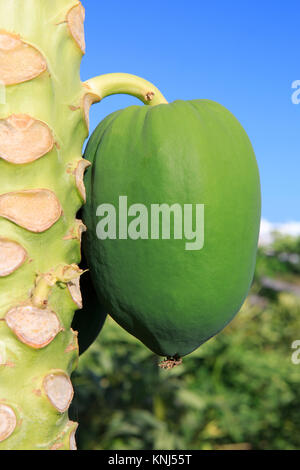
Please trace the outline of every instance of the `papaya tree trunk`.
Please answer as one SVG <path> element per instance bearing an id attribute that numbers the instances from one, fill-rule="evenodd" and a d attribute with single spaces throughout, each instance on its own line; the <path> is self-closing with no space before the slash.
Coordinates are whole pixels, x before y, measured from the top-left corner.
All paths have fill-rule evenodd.
<path id="1" fill-rule="evenodd" d="M 88 134 L 88 108 L 91 101 L 88 91 L 80 82 L 80 64 L 85 48 L 83 25 L 84 10 L 79 2 L 72 0 L 0 0 L 0 79 L 1 89 L 0 122 L 0 376 L 0 449 L 76 449 L 74 434 L 78 424 L 68 420 L 68 408 L 74 394 L 70 377 L 78 359 L 77 335 L 70 327 L 75 310 L 80 307 L 81 299 L 79 285 L 80 238 L 85 226 L 75 217 L 85 198 L 83 175 L 86 163 L 82 158 L 82 145 Z"/>
<path id="2" fill-rule="evenodd" d="M 133 80 L 133 87 L 128 87 L 129 75 L 117 74 L 89 83 L 80 81 L 80 63 L 85 50 L 84 25 L 84 7 L 76 0 L 0 0 L 0 449 L 47 449 L 76 450 L 75 435 L 77 424 L 68 419 L 68 409 L 73 397 L 73 390 L 70 376 L 78 361 L 77 333 L 71 329 L 74 312 L 82 306 L 79 280 L 82 273 L 78 266 L 81 256 L 81 235 L 86 227 L 75 216 L 85 200 L 84 172 L 89 163 L 82 158 L 82 146 L 88 135 L 90 105 L 115 92 L 134 94 L 148 104 L 155 104 L 155 87 L 148 86 L 148 82 Z"/>

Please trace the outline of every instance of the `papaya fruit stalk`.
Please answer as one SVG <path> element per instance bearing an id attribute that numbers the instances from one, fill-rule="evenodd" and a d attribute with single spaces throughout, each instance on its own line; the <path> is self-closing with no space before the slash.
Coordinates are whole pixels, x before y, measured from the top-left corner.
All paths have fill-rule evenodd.
<path id="1" fill-rule="evenodd" d="M 77 424 L 68 419 L 68 409 L 73 397 L 73 390 L 70 376 L 78 361 L 77 333 L 71 329 L 74 312 L 81 308 L 80 277 L 83 271 L 78 267 L 81 257 L 81 235 L 86 227 L 75 216 L 85 200 L 84 172 L 89 163 L 82 158 L 82 146 L 88 135 L 90 105 L 101 100 L 104 96 L 118 92 L 129 92 L 150 105 L 165 101 L 157 89 L 144 80 L 125 74 L 112 74 L 83 83 L 80 79 L 80 63 L 85 50 L 84 25 L 84 9 L 80 2 L 73 0 L 0 0 L 0 221 L 0 449 L 29 449 L 33 450 L 52 449 L 76 449 L 75 436 Z"/>

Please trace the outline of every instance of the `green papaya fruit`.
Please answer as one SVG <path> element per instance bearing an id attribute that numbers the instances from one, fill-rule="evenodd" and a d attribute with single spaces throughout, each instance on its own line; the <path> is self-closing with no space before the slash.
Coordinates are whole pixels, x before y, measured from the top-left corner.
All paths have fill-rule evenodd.
<path id="1" fill-rule="evenodd" d="M 94 286 L 101 302 L 116 321 L 158 355 L 177 359 L 190 353 L 225 327 L 240 309 L 250 288 L 254 272 L 260 221 L 261 203 L 259 173 L 253 148 L 245 131 L 236 118 L 220 104 L 207 100 L 179 101 L 150 107 L 132 106 L 112 114 L 102 121 L 93 134 L 86 149 L 85 156 L 92 164 L 86 174 L 87 203 L 83 210 L 83 219 L 88 228 L 83 245 Z"/>

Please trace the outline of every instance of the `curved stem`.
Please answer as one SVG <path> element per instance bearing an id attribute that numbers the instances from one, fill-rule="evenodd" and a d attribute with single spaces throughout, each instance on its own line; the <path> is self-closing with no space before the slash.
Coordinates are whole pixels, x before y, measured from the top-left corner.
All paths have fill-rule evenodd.
<path id="1" fill-rule="evenodd" d="M 88 87 L 93 94 L 98 95 L 100 100 L 108 96 L 116 94 L 126 94 L 134 96 L 142 101 L 146 105 L 151 105 L 153 106 L 161 104 L 167 104 L 166 100 L 159 90 L 152 84 L 146 80 L 137 76 L 125 73 L 109 73 L 111 74 L 106 74 L 95 77 L 84 82 L 84 85 Z"/>

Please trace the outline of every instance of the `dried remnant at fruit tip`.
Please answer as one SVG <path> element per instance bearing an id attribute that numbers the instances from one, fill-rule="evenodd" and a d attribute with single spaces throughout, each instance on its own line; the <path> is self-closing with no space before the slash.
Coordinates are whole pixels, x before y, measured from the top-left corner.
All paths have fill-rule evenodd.
<path id="1" fill-rule="evenodd" d="M 182 364 L 182 358 L 181 358 L 177 356 L 173 356 L 175 357 L 167 357 L 167 359 L 160 362 L 159 365 L 160 368 L 168 370 L 172 369 L 177 366 Z"/>
<path id="2" fill-rule="evenodd" d="M 4 31 L 0 31 L 0 81 L 5 85 L 11 85 L 21 83 L 32 79 L 38 76 L 48 68 L 45 60 L 41 53 L 34 47 L 24 42 L 16 35 Z"/>
<path id="3" fill-rule="evenodd" d="M 80 3 L 70 9 L 67 15 L 67 22 L 70 32 L 74 39 L 77 44 L 83 53 L 85 53 L 86 44 L 85 43 L 84 27 L 85 11 L 84 7 Z"/>
<path id="4" fill-rule="evenodd" d="M 29 304 L 27 305 L 20 305 L 9 310 L 5 317 L 6 322 L 9 328 L 11 328 L 20 341 L 35 349 L 40 349 L 48 345 L 62 329 L 59 321 L 55 313 L 48 309 L 40 309 Z"/>
<path id="5" fill-rule="evenodd" d="M 86 202 L 86 191 L 83 179 L 86 168 L 90 166 L 91 164 L 88 160 L 82 159 L 78 162 L 75 172 L 75 175 L 76 185 L 81 196 L 84 202 Z"/>
<path id="6" fill-rule="evenodd" d="M 43 122 L 32 118 L 31 116 L 24 114 L 15 114 L 5 119 L 0 119 L 0 157 L 8 162 L 16 164 L 25 164 L 36 160 L 49 152 L 53 148 L 54 142 L 52 133 L 48 126 Z"/>
<path id="7" fill-rule="evenodd" d="M 0 196 L 0 217 L 3 217 L 32 232 L 39 233 L 44 231 L 51 227 L 60 217 L 62 213 L 62 208 L 56 196 L 52 191 L 45 189 L 38 189 L 34 190 L 26 190 L 7 193 Z"/>
<path id="8" fill-rule="evenodd" d="M 68 409 L 71 402 L 73 398 L 74 393 L 73 389 L 72 384 L 68 376 L 62 371 L 60 372 L 55 372 L 50 374 L 45 377 L 43 383 L 44 389 L 49 399 L 52 404 L 59 412 L 63 413 Z"/>
<path id="9" fill-rule="evenodd" d="M 17 423 L 17 419 L 15 414 L 12 408 L 6 404 L 0 403 L 0 442 L 5 440 L 6 439 L 12 434 L 15 429 Z"/>
<path id="10" fill-rule="evenodd" d="M 82 297 L 80 287 L 80 278 L 75 278 L 77 279 L 74 279 L 67 284 L 68 285 L 68 289 L 74 302 L 80 310 L 83 306 L 82 301 Z"/>
<path id="11" fill-rule="evenodd" d="M 25 261 L 27 257 L 27 253 L 25 249 L 19 244 L 11 240 L 3 238 L 0 238 L 0 277 L 8 276 L 20 267 Z"/>

